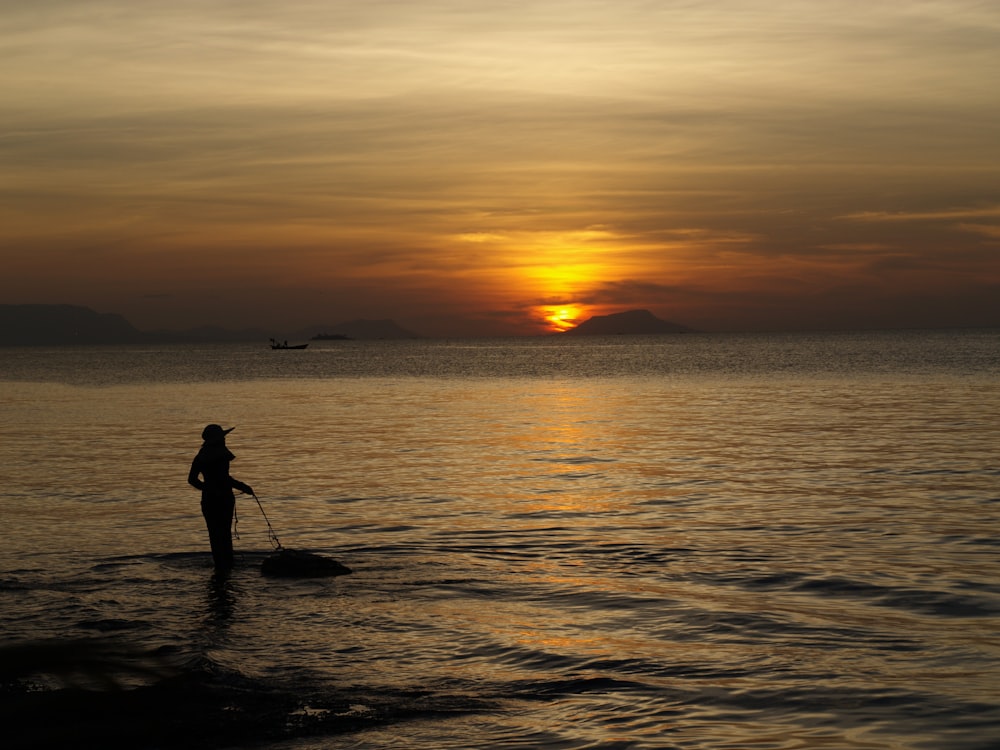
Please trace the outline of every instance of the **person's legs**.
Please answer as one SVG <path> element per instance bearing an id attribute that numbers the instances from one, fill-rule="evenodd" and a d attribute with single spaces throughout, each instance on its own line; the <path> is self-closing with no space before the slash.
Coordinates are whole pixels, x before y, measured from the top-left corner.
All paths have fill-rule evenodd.
<path id="1" fill-rule="evenodd" d="M 202 509 L 209 535 L 212 553 L 216 569 L 228 569 L 233 567 L 234 558 L 231 527 L 235 503 L 233 496 L 202 500 Z"/>

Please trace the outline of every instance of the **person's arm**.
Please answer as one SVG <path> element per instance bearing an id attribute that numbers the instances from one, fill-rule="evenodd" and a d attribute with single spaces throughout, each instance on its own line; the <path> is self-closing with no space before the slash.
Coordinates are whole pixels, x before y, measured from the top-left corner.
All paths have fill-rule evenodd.
<path id="1" fill-rule="evenodd" d="M 236 489 L 245 494 L 254 495 L 253 489 L 248 485 L 234 478 L 230 477 L 231 486 Z"/>
<path id="2" fill-rule="evenodd" d="M 197 456 L 192 462 L 188 478 L 188 483 L 197 489 L 202 490 L 204 489 L 204 482 L 199 477 L 200 469 L 198 464 Z"/>

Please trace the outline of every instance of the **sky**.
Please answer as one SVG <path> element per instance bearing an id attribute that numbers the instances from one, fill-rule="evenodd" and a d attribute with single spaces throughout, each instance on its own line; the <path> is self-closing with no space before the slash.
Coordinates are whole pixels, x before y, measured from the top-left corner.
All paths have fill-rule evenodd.
<path id="1" fill-rule="evenodd" d="M 389 319 L 427 336 L 529 335 L 561 330 L 594 315 L 644 308 L 669 321 L 708 331 L 1000 326 L 1000 2 L 963 0 L 607 0 L 232 0 L 0 0 L 0 304 L 69 303 L 122 314 L 143 331 L 205 324 L 277 330 L 363 318 Z"/>

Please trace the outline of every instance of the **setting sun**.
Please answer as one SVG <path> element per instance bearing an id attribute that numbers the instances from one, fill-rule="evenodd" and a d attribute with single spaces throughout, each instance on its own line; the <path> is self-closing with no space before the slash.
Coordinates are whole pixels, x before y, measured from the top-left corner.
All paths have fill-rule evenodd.
<path id="1" fill-rule="evenodd" d="M 552 331 L 557 332 L 561 332 L 574 327 L 579 323 L 583 310 L 581 306 L 573 304 L 574 305 L 552 306 L 548 306 L 541 308 L 546 322 Z"/>

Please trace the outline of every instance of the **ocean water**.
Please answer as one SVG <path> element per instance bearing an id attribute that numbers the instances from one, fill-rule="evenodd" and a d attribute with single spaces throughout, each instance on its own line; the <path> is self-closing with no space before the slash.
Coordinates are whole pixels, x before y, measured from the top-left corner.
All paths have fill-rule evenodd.
<path id="1" fill-rule="evenodd" d="M 1000 739 L 1000 331 L 315 343 L 303 352 L 245 346 L 0 349 L 0 603 L 0 661 L 5 747 L 218 747 L 388 749 L 862 748 L 869 750 L 998 748 Z M 232 426 L 233 475 L 254 486 L 258 499 L 238 497 L 238 567 L 228 579 L 214 576 L 196 491 L 185 484 L 189 464 L 208 422 Z M 272 550 L 262 509 L 283 546 L 337 558 L 354 572 L 334 579 L 261 578 L 259 564 Z"/>

